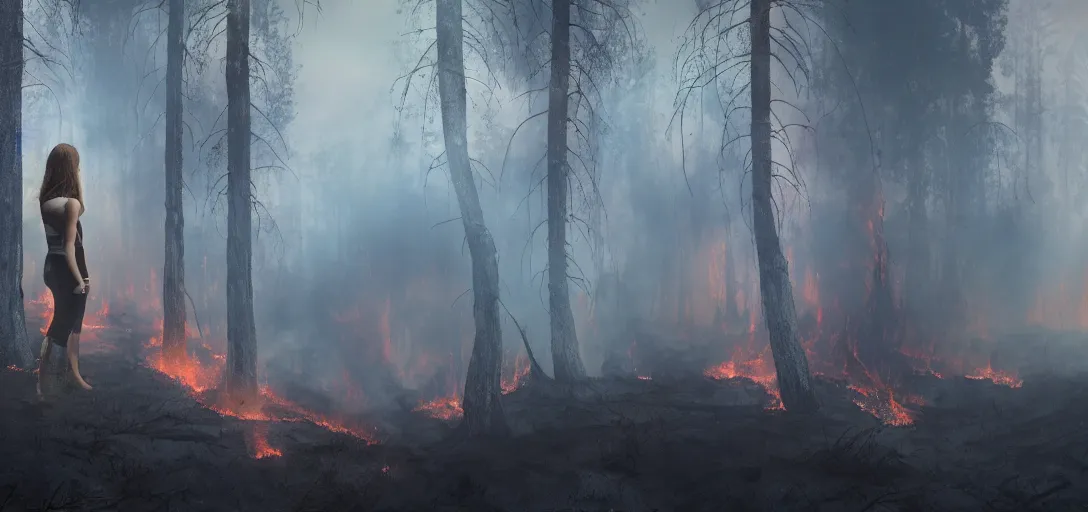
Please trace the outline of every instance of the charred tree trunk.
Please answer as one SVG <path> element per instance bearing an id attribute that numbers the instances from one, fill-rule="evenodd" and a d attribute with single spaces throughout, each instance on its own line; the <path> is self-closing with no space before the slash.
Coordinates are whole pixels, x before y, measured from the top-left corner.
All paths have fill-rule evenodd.
<path id="1" fill-rule="evenodd" d="M 771 89 L 770 0 L 751 0 L 750 4 L 752 118 L 751 126 L 753 171 L 752 185 L 753 224 L 756 244 L 762 302 L 783 405 L 789 411 L 815 410 L 818 406 L 812 385 L 807 357 L 800 343 L 792 287 L 788 273 L 788 266 L 780 244 L 772 207 Z"/>
<path id="2" fill-rule="evenodd" d="M 22 368 L 32 367 L 35 360 L 26 328 L 23 292 L 21 285 L 23 264 L 22 231 L 23 194 L 21 148 L 23 52 L 23 8 L 20 0 L 0 0 L 0 368 L 12 365 Z"/>
<path id="3" fill-rule="evenodd" d="M 497 252 L 492 236 L 486 227 L 471 167 L 467 144 L 467 103 L 464 71 L 462 7 L 462 0 L 436 0 L 436 22 L 440 101 L 445 148 L 472 262 L 474 305 L 475 339 L 467 373 L 463 398 L 463 427 L 467 434 L 504 434 L 508 431 L 501 402 L 502 339 L 499 312 L 499 286 Z"/>
<path id="4" fill-rule="evenodd" d="M 578 380 L 587 376 L 581 356 L 569 294 L 567 270 L 566 232 L 569 213 L 567 150 L 569 87 L 571 65 L 570 32 L 571 0 L 554 0 L 551 33 L 551 59 L 547 142 L 548 246 L 549 301 L 552 354 L 555 380 L 562 382 Z"/>
<path id="5" fill-rule="evenodd" d="M 226 389 L 229 395 L 238 400 L 256 396 L 257 388 L 257 344 L 253 305 L 252 266 L 252 197 L 250 145 L 251 139 L 251 120 L 249 52 L 250 12 L 250 0 L 228 0 L 226 63 L 226 84 L 228 100 L 228 144 L 227 285 L 228 343 Z"/>
<path id="6" fill-rule="evenodd" d="M 165 167 L 165 259 L 163 275 L 163 356 L 165 361 L 176 361 L 185 357 L 186 341 L 186 310 L 184 300 L 184 219 L 182 193 L 182 73 L 184 53 L 184 28 L 185 21 L 184 0 L 170 0 L 169 7 L 168 36 L 167 46 Z"/>

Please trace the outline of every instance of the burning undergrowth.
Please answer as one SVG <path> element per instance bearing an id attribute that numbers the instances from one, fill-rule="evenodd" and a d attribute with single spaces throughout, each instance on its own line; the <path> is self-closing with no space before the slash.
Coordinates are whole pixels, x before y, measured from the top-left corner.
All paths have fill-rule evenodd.
<path id="1" fill-rule="evenodd" d="M 379 437 L 363 418 L 388 409 L 407 410 L 450 421 L 461 417 L 461 393 L 473 332 L 469 300 L 460 300 L 468 284 L 443 264 L 420 255 L 428 251 L 403 250 L 397 253 L 417 255 L 408 273 L 396 258 L 375 258 L 367 269 L 366 291 L 343 286 L 341 273 L 285 281 L 286 290 L 263 290 L 271 309 L 261 343 L 263 385 L 259 394 L 242 404 L 230 403 L 218 393 L 226 357 L 221 317 L 189 320 L 189 358 L 171 363 L 160 359 L 161 310 L 158 278 L 150 271 L 141 285 L 111 286 L 92 285 L 91 309 L 84 326 L 85 350 L 118 350 L 97 333 L 109 328 L 148 333 L 142 350 L 147 364 L 182 385 L 205 406 L 222 414 L 254 422 L 307 421 L 372 442 Z M 602 373 L 649 379 L 675 372 L 718 380 L 743 379 L 756 383 L 768 393 L 767 410 L 781 410 L 773 360 L 760 314 L 758 280 L 753 262 L 724 235 L 710 238 L 691 254 L 679 250 L 674 257 L 683 270 L 677 286 L 659 287 L 652 305 L 636 303 L 645 290 L 623 288 L 632 280 L 619 279 L 610 299 L 579 297 L 576 314 L 586 347 L 607 346 Z M 839 383 L 856 405 L 890 425 L 912 425 L 925 399 L 908 385 L 915 374 L 939 378 L 961 376 L 1017 387 L 1022 381 L 983 344 L 969 346 L 913 331 L 896 289 L 897 277 L 882 248 L 880 222 L 868 221 L 864 245 L 874 258 L 856 263 L 850 272 L 866 276 L 849 294 L 821 277 L 819 260 L 786 246 L 798 311 L 799 334 L 816 378 Z M 503 369 L 503 393 L 514 391 L 528 371 L 527 358 L 510 354 Z M 46 325 L 52 310 L 47 291 L 29 305 Z M 222 310 L 207 303 L 207 293 L 223 293 L 207 278 L 197 311 Z M 256 428 L 254 446 L 262 444 Z"/>
<path id="2" fill-rule="evenodd" d="M 153 272 L 143 287 L 128 286 L 108 294 L 95 289 L 89 301 L 99 306 L 85 317 L 81 349 L 86 352 L 124 351 L 138 354 L 143 363 L 179 385 L 204 408 L 248 423 L 246 439 L 253 457 L 263 458 L 281 455 L 283 449 L 272 445 L 267 438 L 268 425 L 277 422 L 306 422 L 374 444 L 382 436 L 366 417 L 386 413 L 390 407 L 409 410 L 442 420 L 456 420 L 462 415 L 460 385 L 463 380 L 463 351 L 470 349 L 471 331 L 463 331 L 455 338 L 460 346 L 443 356 L 422 340 L 419 325 L 424 331 L 434 325 L 399 322 L 395 306 L 412 307 L 411 300 L 388 298 L 371 307 L 366 302 L 343 311 L 331 310 L 330 319 L 316 331 L 322 338 L 335 341 L 331 346 L 314 343 L 293 351 L 290 343 L 271 351 L 273 355 L 264 361 L 258 395 L 251 397 L 229 397 L 222 391 L 226 357 L 226 338 L 193 320 L 187 324 L 188 348 L 185 359 L 165 360 L 162 351 L 162 318 L 158 298 L 153 292 L 158 282 Z M 514 391 L 529 371 L 528 359 L 523 356 L 508 358 L 502 383 L 504 394 Z M 46 291 L 26 305 L 44 333 L 53 313 L 51 295 Z M 146 340 L 139 346 L 118 346 L 116 332 L 127 333 Z M 337 372 L 326 371 L 335 363 L 340 366 Z M 417 290 L 415 297 L 426 297 L 425 290 Z"/>
<path id="3" fill-rule="evenodd" d="M 936 378 L 963 377 L 1015 388 L 1023 384 L 1015 365 L 1004 359 L 990 341 L 991 328 L 974 320 L 957 323 L 950 315 L 941 325 L 903 303 L 901 270 L 892 264 L 884 237 L 882 200 L 878 200 L 859 211 L 836 212 L 846 217 L 856 240 L 832 237 L 835 245 L 824 248 L 797 235 L 785 246 L 798 314 L 798 334 L 815 378 L 839 384 L 859 408 L 893 426 L 913 425 L 927 399 L 912 384 L 920 377 Z M 600 307 L 621 311 L 635 309 L 638 313 L 620 313 L 618 323 L 635 326 L 608 335 L 613 339 L 605 371 L 653 376 L 671 367 L 689 367 L 703 361 L 702 374 L 714 380 L 745 379 L 762 386 L 768 394 L 767 410 L 781 409 L 775 367 L 761 313 L 759 284 L 754 254 L 729 244 L 728 231 L 711 230 L 690 247 L 676 249 L 663 263 L 679 267 L 679 283 L 666 280 L 625 294 L 653 296 L 650 302 L 617 297 Z M 657 268 L 664 264 L 658 260 L 637 263 L 634 268 Z M 633 273 L 624 280 L 636 283 L 643 279 Z M 666 333 L 661 326 L 672 326 Z"/>

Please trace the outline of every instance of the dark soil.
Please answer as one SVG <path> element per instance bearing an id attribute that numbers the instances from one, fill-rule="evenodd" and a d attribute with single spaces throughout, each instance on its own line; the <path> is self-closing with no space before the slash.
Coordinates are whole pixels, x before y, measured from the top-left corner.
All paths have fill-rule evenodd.
<path id="1" fill-rule="evenodd" d="M 511 438 L 463 441 L 451 436 L 454 425 L 416 413 L 389 414 L 368 419 L 383 439 L 377 445 L 306 422 L 251 422 L 222 416 L 201 406 L 175 383 L 116 350 L 86 355 L 83 370 L 96 390 L 68 395 L 43 404 L 33 399 L 34 375 L 22 371 L 0 370 L 0 510 L 233 511 L 711 511 L 1088 511 L 1088 377 L 1078 374 L 1088 346 L 1083 337 L 1036 335 L 1014 341 L 1034 358 L 1023 365 L 1047 376 L 1025 375 L 1022 389 L 961 378 L 921 377 L 911 385 L 927 400 L 912 427 L 886 427 L 851 403 L 852 394 L 840 383 L 820 379 L 818 391 L 824 406 L 819 416 L 799 417 L 764 409 L 767 397 L 761 388 L 745 380 L 714 381 L 701 377 L 599 380 L 570 397 L 528 388 L 506 395 L 504 404 L 515 434 Z M 259 459 L 252 457 L 254 429 L 266 429 L 269 444 L 282 451 L 282 456 Z"/>

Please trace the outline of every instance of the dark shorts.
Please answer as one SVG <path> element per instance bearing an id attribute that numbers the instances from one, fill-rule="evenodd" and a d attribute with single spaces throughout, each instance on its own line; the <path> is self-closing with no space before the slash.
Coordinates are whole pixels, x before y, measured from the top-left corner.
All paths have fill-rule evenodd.
<path id="1" fill-rule="evenodd" d="M 54 305 L 54 312 L 52 320 L 48 328 L 47 335 L 54 343 L 62 347 L 67 346 L 69 335 L 80 333 L 84 317 L 88 295 L 72 293 L 79 284 L 68 267 L 65 256 L 52 254 L 46 257 L 44 268 L 44 280 L 53 297 Z"/>

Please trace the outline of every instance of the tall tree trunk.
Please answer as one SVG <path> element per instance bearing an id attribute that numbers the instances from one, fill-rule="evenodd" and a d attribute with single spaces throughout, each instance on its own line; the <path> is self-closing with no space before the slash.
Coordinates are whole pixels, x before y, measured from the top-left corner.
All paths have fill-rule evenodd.
<path id="1" fill-rule="evenodd" d="M 250 12 L 250 0 L 228 0 L 226 63 L 226 84 L 228 100 L 228 185 L 227 282 L 228 344 L 226 386 L 228 394 L 238 400 L 256 396 L 257 388 L 257 345 L 253 306 L 252 267 L 252 197 L 250 143 L 251 139 L 251 120 L 249 52 Z"/>
<path id="2" fill-rule="evenodd" d="M 23 261 L 22 240 L 23 190 L 22 177 L 21 142 L 22 79 L 24 66 L 23 53 L 23 10 L 21 0 L 0 0 L 0 367 L 14 366 L 28 368 L 34 365 L 34 356 L 26 328 L 23 292 L 21 285 Z"/>
<path id="3" fill-rule="evenodd" d="M 563 382 L 577 380 L 587 376 L 580 352 L 568 287 L 566 240 L 568 209 L 568 180 L 567 151 L 569 88 L 571 65 L 570 34 L 571 0 L 553 0 L 551 40 L 551 62 L 547 142 L 548 243 L 549 302 L 552 352 L 555 380 Z"/>
<path id="4" fill-rule="evenodd" d="M 445 148 L 470 253 L 473 278 L 475 337 L 464 389 L 462 426 L 468 434 L 504 434 L 508 432 L 501 402 L 502 339 L 498 304 L 499 290 L 497 251 L 492 236 L 486 227 L 471 167 L 467 144 L 467 104 L 463 49 L 462 0 L 436 0 L 436 24 L 440 99 Z"/>
<path id="5" fill-rule="evenodd" d="M 807 357 L 800 344 L 791 282 L 775 224 L 772 201 L 771 92 L 770 0 L 750 0 L 751 64 L 751 87 L 752 109 L 751 127 L 753 171 L 752 176 L 752 193 L 753 219 L 763 308 L 776 370 L 778 385 L 784 407 L 791 411 L 814 410 L 819 407 L 812 386 Z"/>
<path id="6" fill-rule="evenodd" d="M 184 53 L 184 28 L 185 21 L 184 0 L 170 0 L 168 25 L 166 93 L 165 187 L 165 261 L 163 275 L 163 356 L 166 361 L 176 361 L 185 357 L 186 350 L 186 311 L 184 299 L 184 224 L 182 192 L 182 73 Z"/>

